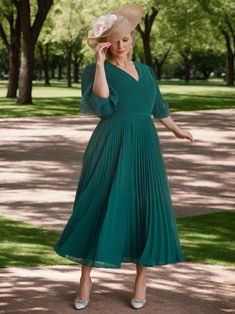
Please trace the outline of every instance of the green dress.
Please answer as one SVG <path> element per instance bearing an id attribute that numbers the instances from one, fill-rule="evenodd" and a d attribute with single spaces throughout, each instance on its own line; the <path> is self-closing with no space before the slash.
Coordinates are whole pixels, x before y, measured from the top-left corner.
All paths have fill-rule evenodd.
<path id="1" fill-rule="evenodd" d="M 152 68 L 145 64 L 135 61 L 134 63 L 139 75 L 139 81 L 120 68 L 106 60 L 104 66 L 110 93 L 108 98 L 101 98 L 92 92 L 96 63 L 88 65 L 82 72 L 82 100 L 80 106 L 81 112 L 88 114 L 95 115 L 100 118 L 90 138 L 83 156 L 81 172 L 77 187 L 73 208 L 69 219 L 58 241 L 54 246 L 56 253 L 65 258 L 88 266 L 108 268 L 121 268 L 121 263 L 136 263 L 147 267 L 184 261 L 185 257 L 180 246 L 175 214 L 173 210 L 167 175 L 157 132 L 151 114 L 155 118 L 163 118 L 170 115 L 169 107 L 162 97 Z"/>

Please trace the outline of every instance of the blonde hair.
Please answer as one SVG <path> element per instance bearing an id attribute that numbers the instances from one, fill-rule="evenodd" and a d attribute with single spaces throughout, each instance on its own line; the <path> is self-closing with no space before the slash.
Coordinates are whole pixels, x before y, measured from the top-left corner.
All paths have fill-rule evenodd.
<path id="1" fill-rule="evenodd" d="M 135 32 L 133 29 L 131 32 L 131 37 L 133 38 L 133 42 L 132 47 L 128 53 L 127 56 L 129 62 L 132 58 L 133 52 L 134 42 L 135 36 Z M 112 54 L 110 50 L 111 49 L 108 49 L 106 55 L 106 60 L 108 60 Z M 100 42 L 104 42 L 108 41 L 108 36 L 104 37 L 101 37 L 99 41 Z"/>

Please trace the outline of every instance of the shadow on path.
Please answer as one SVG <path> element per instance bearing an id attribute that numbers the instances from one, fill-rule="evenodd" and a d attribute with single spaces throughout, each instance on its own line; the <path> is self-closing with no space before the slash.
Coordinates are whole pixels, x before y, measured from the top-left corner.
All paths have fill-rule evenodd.
<path id="1" fill-rule="evenodd" d="M 232 313 L 235 306 L 232 287 L 235 283 L 233 273 L 234 269 L 228 267 L 198 264 L 182 263 L 172 265 L 164 265 L 159 267 L 149 268 L 147 287 L 147 304 L 139 313 L 180 314 L 207 314 Z M 1 290 L 0 313 L 19 313 L 23 312 L 30 313 L 74 313 L 72 303 L 79 285 L 80 271 L 77 265 L 67 266 L 58 266 L 27 268 L 11 268 L 1 269 L 0 272 L 2 279 L 0 286 Z M 98 269 L 93 268 L 91 275 L 93 282 L 90 299 L 90 303 L 88 308 L 83 310 L 84 313 L 134 313 L 135 310 L 129 306 L 131 296 L 132 298 L 135 276 L 135 266 L 128 263 L 124 263 L 121 269 Z"/>
<path id="2" fill-rule="evenodd" d="M 0 138 L 0 179 L 2 184 L 0 203 L 1 209 L 0 213 L 9 217 L 27 222 L 54 230 L 61 230 L 70 215 L 80 174 L 83 155 L 89 139 L 100 118 L 90 116 L 68 116 L 64 117 L 41 117 L 29 118 L 1 119 Z M 172 198 L 176 216 L 185 216 L 208 212 L 234 209 L 234 195 L 233 191 L 235 150 L 234 151 L 235 135 L 233 125 L 235 110 L 209 110 L 205 111 L 183 112 L 172 113 L 173 119 L 182 127 L 188 130 L 193 134 L 195 142 L 191 142 L 177 138 L 156 119 L 155 124 L 161 143 L 170 185 Z"/>

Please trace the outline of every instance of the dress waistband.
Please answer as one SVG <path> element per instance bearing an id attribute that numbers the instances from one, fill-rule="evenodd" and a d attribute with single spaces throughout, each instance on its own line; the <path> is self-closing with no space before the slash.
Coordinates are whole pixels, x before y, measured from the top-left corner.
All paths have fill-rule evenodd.
<path id="1" fill-rule="evenodd" d="M 146 114 L 148 113 L 144 114 L 146 113 L 116 113 L 111 116 L 109 117 L 122 116 L 128 116 L 126 117 L 133 116 L 147 116 L 151 117 L 151 114 Z"/>

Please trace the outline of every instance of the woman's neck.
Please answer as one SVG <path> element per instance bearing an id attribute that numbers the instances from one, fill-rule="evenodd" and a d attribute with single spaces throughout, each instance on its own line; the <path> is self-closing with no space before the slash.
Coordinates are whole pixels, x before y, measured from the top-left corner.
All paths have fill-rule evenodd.
<path id="1" fill-rule="evenodd" d="M 124 68 L 129 66 L 132 62 L 132 61 L 125 58 L 124 60 L 124 58 L 120 59 L 121 58 L 114 58 L 116 59 L 108 58 L 110 59 L 106 59 L 110 62 L 120 67 L 123 67 Z"/>

